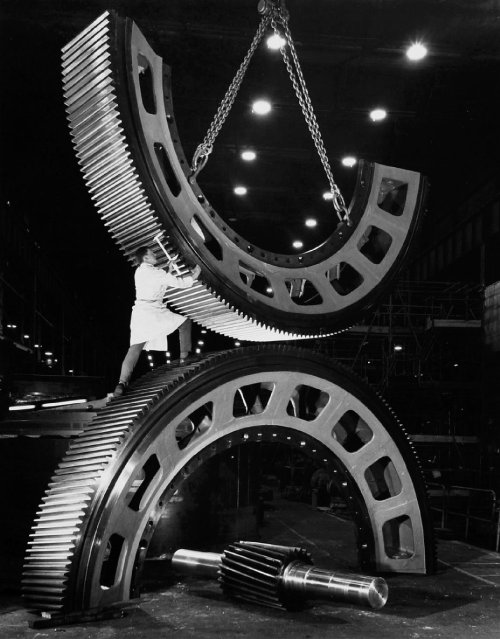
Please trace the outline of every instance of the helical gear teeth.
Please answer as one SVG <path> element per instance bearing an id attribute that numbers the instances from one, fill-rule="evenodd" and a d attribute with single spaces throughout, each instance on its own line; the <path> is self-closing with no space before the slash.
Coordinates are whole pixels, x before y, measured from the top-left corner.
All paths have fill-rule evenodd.
<path id="1" fill-rule="evenodd" d="M 223 591 L 226 595 L 253 603 L 281 609 L 299 609 L 305 606 L 303 598 L 285 592 L 282 586 L 282 575 L 286 567 L 293 561 L 312 564 L 310 556 L 303 548 L 271 545 L 254 542 L 235 542 L 227 547 L 222 554 L 219 580 Z"/>
<path id="2" fill-rule="evenodd" d="M 62 68 L 64 99 L 69 129 L 76 157 L 91 197 L 108 232 L 129 261 L 133 261 L 133 254 L 139 246 L 148 245 L 153 237 L 170 230 L 149 191 L 147 170 L 141 167 L 142 152 L 133 132 L 137 123 L 131 123 L 132 116 L 128 106 L 132 96 L 120 61 L 126 54 L 121 38 L 127 30 L 126 21 L 112 11 L 106 11 L 62 49 Z M 310 335 L 279 330 L 240 311 L 232 301 L 223 298 L 207 284 L 199 282 L 189 289 L 167 291 L 166 299 L 173 309 L 209 329 L 231 338 L 262 342 L 302 339 Z M 169 254 L 177 254 L 175 261 L 180 275 L 187 275 L 190 270 L 174 240 L 166 236 L 162 241 Z M 168 261 L 160 255 L 158 266 L 165 267 Z"/>
<path id="3" fill-rule="evenodd" d="M 288 371 L 288 353 L 292 355 L 291 363 L 295 366 L 300 352 L 305 359 L 310 351 L 292 349 L 285 345 L 266 346 L 260 345 L 242 349 L 235 355 L 234 350 L 221 351 L 181 366 L 166 365 L 152 371 L 134 383 L 123 397 L 113 399 L 104 407 L 98 410 L 94 418 L 73 441 L 54 472 L 39 506 L 29 537 L 23 569 L 23 593 L 31 607 L 42 611 L 53 610 L 72 611 L 84 587 L 87 571 L 93 569 L 84 545 L 87 534 L 91 534 L 101 487 L 116 484 L 121 475 L 106 476 L 108 469 L 114 469 L 113 461 L 136 449 L 136 435 L 141 434 L 148 412 L 154 416 L 168 394 L 174 395 L 193 382 L 200 383 L 216 370 L 219 375 L 240 366 L 242 357 L 253 366 L 261 354 L 264 362 L 282 361 Z M 224 554 L 220 580 L 225 592 L 240 599 L 277 608 L 297 608 L 303 604 L 285 592 L 283 572 L 293 561 L 311 565 L 310 557 L 304 549 L 270 545 L 253 542 L 240 542 L 230 545 Z M 430 571 L 426 563 L 435 564 L 430 545 L 433 538 L 430 514 L 422 520 L 425 556 L 416 558 L 412 572 Z M 424 504 L 424 496 L 413 448 L 406 445 L 401 450 L 412 478 L 420 480 L 414 484 L 417 497 Z M 223 450 L 241 442 L 242 433 L 246 435 L 246 425 L 241 432 L 237 431 L 223 438 L 218 450 Z M 342 376 L 348 389 L 351 385 L 363 386 L 352 372 L 342 369 Z M 314 365 L 331 365 L 331 360 L 322 354 L 314 353 Z M 393 437 L 397 431 L 396 441 L 405 442 L 400 428 L 391 427 Z M 195 464 L 201 463 L 215 453 L 209 450 L 203 458 L 203 450 Z M 174 478 L 169 490 L 177 487 L 178 480 Z M 261 441 L 260 434 L 255 433 L 254 441 Z M 122 408 L 127 414 L 126 419 L 121 416 Z"/>

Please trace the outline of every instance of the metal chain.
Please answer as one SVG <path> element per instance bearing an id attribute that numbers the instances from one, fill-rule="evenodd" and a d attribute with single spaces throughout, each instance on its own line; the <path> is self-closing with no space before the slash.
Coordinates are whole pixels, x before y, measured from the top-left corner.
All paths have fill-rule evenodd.
<path id="1" fill-rule="evenodd" d="M 348 211 L 343 197 L 333 177 L 331 169 L 322 138 L 301 68 L 288 24 L 288 16 L 284 14 L 281 7 L 275 7 L 271 20 L 271 25 L 276 35 L 280 36 L 277 21 L 282 26 L 286 41 L 290 50 L 295 70 L 284 45 L 280 49 L 281 53 L 297 97 L 317 151 L 329 182 L 333 205 L 340 221 L 345 221 L 347 225 L 351 224 Z"/>
<path id="2" fill-rule="evenodd" d="M 277 24 L 282 26 L 293 61 L 293 66 L 284 45 L 280 50 L 308 127 L 328 180 L 332 197 L 332 202 L 340 222 L 344 221 L 350 226 L 349 214 L 343 196 L 334 180 L 322 138 L 300 65 L 288 24 L 288 13 L 284 7 L 283 3 L 275 0 L 264 0 L 258 10 L 263 14 L 261 21 L 247 53 L 228 89 L 201 144 L 197 148 L 192 159 L 190 180 L 193 180 L 204 167 L 213 149 L 213 144 L 223 125 L 232 107 L 251 59 L 267 28 L 270 23 L 276 35 L 281 36 Z"/>
<path id="3" fill-rule="evenodd" d="M 232 107 L 251 59 L 254 54 L 257 47 L 269 25 L 270 19 L 270 15 L 263 15 L 261 21 L 247 53 L 229 87 L 202 142 L 198 146 L 193 156 L 191 167 L 191 178 L 197 175 L 206 164 L 209 154 L 212 152 L 215 139 L 219 133 Z"/>

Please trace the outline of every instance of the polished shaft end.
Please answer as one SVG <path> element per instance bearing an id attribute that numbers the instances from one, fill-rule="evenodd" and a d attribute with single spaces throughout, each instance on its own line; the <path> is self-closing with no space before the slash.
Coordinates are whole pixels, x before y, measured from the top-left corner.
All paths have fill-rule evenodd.
<path id="1" fill-rule="evenodd" d="M 388 586 L 383 578 L 341 573 L 318 568 L 299 562 L 292 562 L 286 567 L 282 577 L 283 588 L 298 593 L 302 593 L 304 597 L 325 599 L 355 603 L 378 609 L 383 607 L 387 601 L 388 595 Z"/>
<path id="2" fill-rule="evenodd" d="M 221 556 L 219 553 L 203 552 L 185 549 L 179 549 L 172 555 L 172 566 L 180 573 L 207 577 L 212 578 L 217 578 L 221 562 Z"/>

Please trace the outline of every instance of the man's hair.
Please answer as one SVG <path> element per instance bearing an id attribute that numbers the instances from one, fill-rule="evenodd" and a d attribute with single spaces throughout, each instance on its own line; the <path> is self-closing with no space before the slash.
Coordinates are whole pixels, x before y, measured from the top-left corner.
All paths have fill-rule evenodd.
<path id="1" fill-rule="evenodd" d="M 143 261 L 144 256 L 146 252 L 151 248 L 147 246 L 142 246 L 137 249 L 134 254 L 137 263 L 140 265 Z"/>

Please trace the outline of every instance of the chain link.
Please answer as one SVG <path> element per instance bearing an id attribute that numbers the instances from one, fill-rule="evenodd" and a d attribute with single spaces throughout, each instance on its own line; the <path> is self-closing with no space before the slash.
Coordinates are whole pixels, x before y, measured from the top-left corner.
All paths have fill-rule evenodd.
<path id="1" fill-rule="evenodd" d="M 347 225 L 351 224 L 348 212 L 343 196 L 334 180 L 330 165 L 316 118 L 301 68 L 288 24 L 288 15 L 284 14 L 281 7 L 276 7 L 271 18 L 271 25 L 276 35 L 281 36 L 277 23 L 281 24 L 293 61 L 293 65 L 284 45 L 280 49 L 281 53 L 305 119 L 328 180 L 332 197 L 332 202 L 340 222 L 345 221 Z"/>
<path id="2" fill-rule="evenodd" d="M 196 176 L 205 165 L 208 158 L 213 149 L 213 144 L 223 125 L 232 107 L 251 59 L 254 54 L 256 49 L 269 25 L 270 19 L 270 15 L 263 15 L 261 21 L 247 53 L 229 87 L 202 142 L 198 146 L 193 156 L 191 168 L 191 177 Z"/>
<path id="3" fill-rule="evenodd" d="M 276 35 L 281 36 L 278 25 L 282 27 L 292 58 L 292 62 L 284 45 L 280 48 L 282 56 L 305 119 L 328 180 L 334 208 L 341 222 L 345 221 L 347 225 L 351 224 L 348 211 L 343 197 L 333 177 L 330 165 L 299 61 L 288 24 L 288 13 L 284 7 L 282 2 L 274 0 L 265 0 L 259 8 L 263 16 L 249 49 L 226 93 L 202 142 L 197 148 L 192 159 L 190 180 L 193 180 L 204 167 L 213 149 L 214 142 L 222 127 L 232 107 L 251 59 L 270 23 Z"/>

